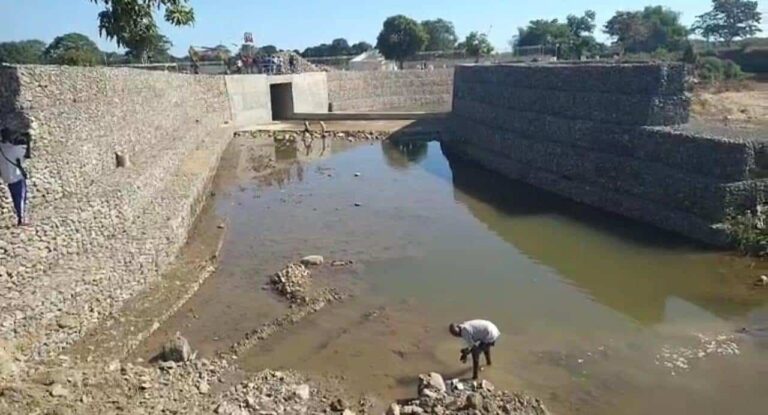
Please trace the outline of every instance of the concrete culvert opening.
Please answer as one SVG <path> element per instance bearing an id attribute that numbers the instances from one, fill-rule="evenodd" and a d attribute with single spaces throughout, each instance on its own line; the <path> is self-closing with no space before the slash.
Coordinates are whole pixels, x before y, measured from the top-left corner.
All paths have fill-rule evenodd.
<path id="1" fill-rule="evenodd" d="M 279 83 L 270 85 L 271 104 L 272 112 L 272 120 L 286 120 L 291 118 L 294 112 L 292 89 L 292 83 Z"/>

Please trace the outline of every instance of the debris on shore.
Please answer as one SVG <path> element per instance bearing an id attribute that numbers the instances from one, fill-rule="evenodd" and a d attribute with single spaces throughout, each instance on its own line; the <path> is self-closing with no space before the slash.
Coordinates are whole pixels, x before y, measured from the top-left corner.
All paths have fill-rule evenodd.
<path id="1" fill-rule="evenodd" d="M 486 380 L 477 381 L 453 379 L 447 382 L 437 372 L 424 375 L 419 375 L 418 398 L 404 403 L 392 403 L 387 410 L 386 415 L 429 414 L 502 414 L 527 415 L 549 415 L 548 411 L 540 400 L 522 394 L 496 390 L 493 384 Z"/>

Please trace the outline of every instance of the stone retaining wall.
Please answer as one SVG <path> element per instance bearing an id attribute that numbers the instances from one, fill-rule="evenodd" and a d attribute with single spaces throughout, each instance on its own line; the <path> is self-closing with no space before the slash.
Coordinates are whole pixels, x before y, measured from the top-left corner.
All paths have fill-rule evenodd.
<path id="1" fill-rule="evenodd" d="M 160 275 L 186 239 L 187 232 L 205 196 L 220 155 L 232 135 L 229 127 L 230 111 L 223 77 L 184 75 L 126 69 L 19 66 L 0 69 L 0 123 L 31 129 L 33 140 L 33 159 L 27 163 L 30 174 L 30 211 L 33 227 L 14 228 L 7 191 L 0 194 L 0 337 L 16 342 L 35 356 L 43 356 L 72 342 L 98 319 L 114 310 Z M 116 168 L 115 151 L 127 156 L 131 162 L 128 168 Z"/>
<path id="2" fill-rule="evenodd" d="M 453 82 L 453 69 L 437 69 L 432 71 L 415 70 L 393 71 L 345 71 L 327 72 L 329 102 L 333 110 L 338 112 L 351 111 L 384 111 L 394 109 L 409 109 L 418 110 L 422 108 L 450 110 Z"/>
<path id="3" fill-rule="evenodd" d="M 456 68 L 452 121 L 453 133 L 446 142 L 448 148 L 515 179 L 519 179 L 591 205 L 637 219 L 711 243 L 721 245 L 727 243 L 726 235 L 717 225 L 731 212 L 742 212 L 764 203 L 768 182 L 752 178 L 758 170 L 756 154 L 762 151 L 762 144 L 701 135 L 666 127 L 688 121 L 688 98 L 684 92 L 684 67 L 677 65 L 648 64 L 644 65 L 525 65 L 465 66 Z"/>

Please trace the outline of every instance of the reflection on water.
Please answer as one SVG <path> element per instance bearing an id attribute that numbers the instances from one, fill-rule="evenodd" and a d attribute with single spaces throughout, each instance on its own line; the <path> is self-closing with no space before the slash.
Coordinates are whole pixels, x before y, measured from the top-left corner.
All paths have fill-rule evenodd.
<path id="1" fill-rule="evenodd" d="M 758 413 L 768 402 L 763 390 L 768 386 L 766 352 L 740 337 L 741 356 L 712 356 L 691 361 L 689 369 L 673 374 L 659 360 L 663 350 L 698 346 L 698 333 L 731 335 L 736 327 L 765 319 L 767 296 L 749 287 L 749 280 L 759 272 L 750 261 L 711 251 L 665 232 L 562 199 L 443 154 L 439 143 L 381 143 L 337 147 L 308 162 L 301 147 L 283 161 L 292 170 L 273 186 L 262 181 L 245 181 L 230 199 L 222 199 L 219 213 L 231 222 L 231 233 L 222 250 L 220 286 L 236 279 L 257 262 L 265 273 L 287 259 L 317 253 L 333 258 L 352 258 L 366 266 L 361 277 L 368 288 L 355 300 L 332 307 L 267 340 L 240 359 L 245 368 L 284 367 L 345 376 L 352 391 L 373 391 L 388 399 L 411 395 L 415 375 L 426 370 L 461 376 L 466 368 L 458 364 L 458 345 L 444 330 L 449 321 L 482 317 L 494 320 L 503 331 L 494 368 L 483 374 L 503 388 L 530 390 L 549 402 L 558 412 L 611 413 L 723 412 Z M 225 295 L 242 297 L 244 293 L 232 291 Z M 220 329 L 231 323 L 219 319 Z"/>

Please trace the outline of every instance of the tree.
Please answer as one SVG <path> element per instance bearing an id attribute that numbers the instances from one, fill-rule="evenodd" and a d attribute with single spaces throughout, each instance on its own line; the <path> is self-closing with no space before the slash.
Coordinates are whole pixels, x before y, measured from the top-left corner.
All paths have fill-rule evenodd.
<path id="1" fill-rule="evenodd" d="M 350 48 L 351 54 L 356 55 L 358 55 L 366 52 L 373 49 L 373 46 L 366 42 L 362 41 L 352 45 Z"/>
<path id="2" fill-rule="evenodd" d="M 258 54 L 265 55 L 273 55 L 275 54 L 279 51 L 277 47 L 273 45 L 267 45 L 260 47 L 258 50 Z"/>
<path id="3" fill-rule="evenodd" d="M 481 57 L 492 53 L 495 50 L 488 40 L 486 34 L 481 34 L 475 31 L 468 34 L 463 43 L 463 45 L 467 54 L 475 58 L 475 62 L 478 63 Z"/>
<path id="4" fill-rule="evenodd" d="M 586 54 L 596 52 L 599 47 L 598 43 L 592 35 L 595 28 L 595 21 L 596 15 L 594 11 L 588 10 L 582 16 L 568 15 L 565 22 L 561 22 L 557 19 L 549 20 L 532 20 L 527 27 L 518 29 L 518 35 L 514 43 L 515 47 L 536 46 L 542 46 L 554 49 L 558 58 L 567 59 L 579 59 Z"/>
<path id="5" fill-rule="evenodd" d="M 414 55 L 419 51 L 422 51 L 428 40 L 428 36 L 420 24 L 412 19 L 402 15 L 398 15 L 387 18 L 384 22 L 382 29 L 377 39 L 377 48 L 384 56 L 387 59 L 396 61 L 401 69 L 405 59 Z"/>
<path id="6" fill-rule="evenodd" d="M 678 51 L 683 49 L 687 43 L 688 30 L 680 22 L 680 14 L 662 6 L 649 6 L 641 11 L 619 11 L 604 25 L 604 32 L 615 39 L 617 44 L 623 47 L 624 51 L 633 53 L 642 52 L 653 52 L 661 48 L 671 51 Z"/>
<path id="7" fill-rule="evenodd" d="M 155 33 L 145 37 L 134 39 L 129 39 L 127 47 L 126 55 L 131 61 L 143 63 L 154 62 L 168 62 L 172 59 L 169 51 L 173 44 L 167 37 L 159 33 Z"/>
<path id="8" fill-rule="evenodd" d="M 596 26 L 595 23 L 596 13 L 591 10 L 587 10 L 582 17 L 571 15 L 567 16 L 566 25 L 568 28 L 569 36 L 567 40 L 566 47 L 564 51 L 569 59 L 581 59 L 586 53 L 594 53 L 598 47 L 598 43 L 592 35 Z"/>
<path id="9" fill-rule="evenodd" d="M 425 51 L 446 51 L 454 49 L 458 40 L 453 23 L 442 19 L 437 19 L 433 20 L 426 20 L 420 23 L 429 37 L 424 49 Z"/>
<path id="10" fill-rule="evenodd" d="M 111 40 L 115 40 L 118 46 L 125 47 L 148 44 L 153 37 L 159 34 L 154 17 L 154 11 L 164 9 L 164 19 L 169 23 L 176 26 L 184 26 L 193 24 L 195 20 L 193 9 L 187 5 L 188 0 L 90 0 L 92 3 L 104 5 L 104 10 L 99 13 L 98 17 L 100 34 Z"/>
<path id="11" fill-rule="evenodd" d="M 329 53 L 331 53 L 331 56 L 340 56 L 347 55 L 351 54 L 350 46 L 347 40 L 343 38 L 337 38 L 332 41 L 330 47 Z"/>
<path id="12" fill-rule="evenodd" d="M 44 50 L 44 57 L 47 62 L 55 64 L 77 66 L 92 66 L 97 65 L 101 62 L 103 55 L 94 42 L 85 35 L 77 33 L 69 33 L 55 38 L 51 44 Z"/>
<path id="13" fill-rule="evenodd" d="M 698 16 L 691 30 L 708 40 L 714 38 L 724 41 L 729 46 L 732 44 L 733 40 L 739 38 L 751 37 L 760 32 L 761 14 L 757 9 L 758 5 L 757 1 L 739 0 L 712 0 L 713 7 L 710 12 Z"/>
<path id="14" fill-rule="evenodd" d="M 25 40 L 14 42 L 0 42 L 0 63 L 19 64 L 39 64 L 43 62 L 43 54 L 46 47 L 46 43 L 40 40 Z"/>

